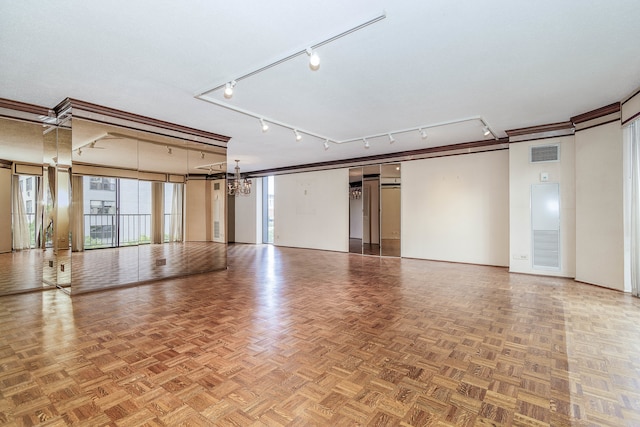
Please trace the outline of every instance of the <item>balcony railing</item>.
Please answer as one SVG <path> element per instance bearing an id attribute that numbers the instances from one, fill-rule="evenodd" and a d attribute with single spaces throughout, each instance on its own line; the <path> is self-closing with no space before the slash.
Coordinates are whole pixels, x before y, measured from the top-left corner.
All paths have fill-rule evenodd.
<path id="1" fill-rule="evenodd" d="M 140 244 L 147 244 L 151 242 L 151 214 L 84 214 L 84 220 L 85 248 L 88 249 L 135 245 Z M 164 213 L 164 231 L 163 242 L 169 241 L 170 226 L 172 214 Z"/>
<path id="2" fill-rule="evenodd" d="M 85 249 L 125 246 L 150 243 L 151 214 L 84 214 L 85 245 Z"/>

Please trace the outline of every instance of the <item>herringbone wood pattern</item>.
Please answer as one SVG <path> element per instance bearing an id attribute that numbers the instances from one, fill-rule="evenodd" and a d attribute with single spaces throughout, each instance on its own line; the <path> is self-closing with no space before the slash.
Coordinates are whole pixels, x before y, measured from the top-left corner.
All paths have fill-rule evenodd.
<path id="1" fill-rule="evenodd" d="M 72 297 L 58 291 L 0 297 L 0 424 L 17 425 L 210 426 L 359 425 L 452 426 L 490 425 L 551 426 L 603 426 L 640 425 L 640 299 L 568 280 L 509 274 L 506 269 L 263 246 L 229 246 L 229 270 Z"/>

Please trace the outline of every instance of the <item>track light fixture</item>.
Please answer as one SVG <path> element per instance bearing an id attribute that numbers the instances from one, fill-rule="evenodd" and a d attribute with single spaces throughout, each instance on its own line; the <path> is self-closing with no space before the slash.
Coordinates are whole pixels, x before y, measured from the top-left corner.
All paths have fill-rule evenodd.
<path id="1" fill-rule="evenodd" d="M 82 151 L 81 148 L 78 148 L 77 153 L 78 151 L 78 156 L 81 156 L 82 155 Z"/>
<path id="2" fill-rule="evenodd" d="M 262 132 L 267 132 L 269 128 L 268 124 L 261 118 L 260 120 Z"/>
<path id="3" fill-rule="evenodd" d="M 485 125 L 483 128 L 483 135 L 486 136 L 487 136 L 492 133 L 491 132 L 488 126 Z"/>
<path id="4" fill-rule="evenodd" d="M 205 158 L 205 154 L 204 152 L 200 152 L 200 158 L 203 159 Z"/>
<path id="5" fill-rule="evenodd" d="M 172 148 L 168 146 L 165 148 L 167 148 L 167 152 L 170 156 L 172 153 Z"/>
<path id="6" fill-rule="evenodd" d="M 293 132 L 294 132 L 296 141 L 301 141 L 302 139 L 302 135 L 297 131 L 299 130 L 294 129 Z"/>
<path id="7" fill-rule="evenodd" d="M 363 138 L 364 146 L 365 149 L 369 149 L 370 147 L 369 141 L 365 138 Z"/>
<path id="8" fill-rule="evenodd" d="M 428 136 L 426 131 L 421 128 L 419 130 L 420 135 L 422 139 L 427 139 Z"/>
<path id="9" fill-rule="evenodd" d="M 234 90 L 234 88 L 237 83 L 234 79 L 233 81 L 226 83 L 224 91 L 224 97 L 228 99 L 232 98 Z"/>
<path id="10" fill-rule="evenodd" d="M 396 142 L 395 138 L 391 135 L 391 133 L 388 134 L 389 142 L 390 144 L 394 144 Z"/>
<path id="11" fill-rule="evenodd" d="M 306 48 L 306 52 L 309 57 L 309 66 L 311 70 L 315 71 L 319 69 L 320 65 L 320 59 L 317 53 L 310 48 Z"/>
<path id="12" fill-rule="evenodd" d="M 327 138 L 324 143 L 324 149 L 325 151 L 329 149 L 329 141 Z"/>

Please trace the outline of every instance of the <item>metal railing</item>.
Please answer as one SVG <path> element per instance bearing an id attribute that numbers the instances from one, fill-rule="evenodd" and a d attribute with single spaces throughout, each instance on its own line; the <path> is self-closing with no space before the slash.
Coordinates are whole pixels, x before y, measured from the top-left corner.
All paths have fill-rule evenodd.
<path id="1" fill-rule="evenodd" d="M 84 214 L 84 220 L 85 248 L 88 249 L 147 244 L 151 242 L 151 214 Z M 163 242 L 169 242 L 171 222 L 173 214 L 164 213 Z"/>
<path id="2" fill-rule="evenodd" d="M 151 218 L 151 214 L 84 214 L 85 245 L 85 249 L 125 246 L 150 243 Z"/>

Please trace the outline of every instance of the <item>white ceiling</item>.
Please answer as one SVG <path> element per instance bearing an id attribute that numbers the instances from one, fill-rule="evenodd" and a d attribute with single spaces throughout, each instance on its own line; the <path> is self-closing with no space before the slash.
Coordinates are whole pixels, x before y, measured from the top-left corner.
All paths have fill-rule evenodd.
<path id="1" fill-rule="evenodd" d="M 318 48 L 321 69 L 311 72 L 303 55 L 239 82 L 232 100 L 226 100 L 219 91 L 210 95 L 216 100 L 338 141 L 471 117 L 482 117 L 501 138 L 505 130 L 569 120 L 572 116 L 621 100 L 640 86 L 640 4 L 639 0 L 597 1 L 572 0 L 514 1 L 387 0 L 242 2 L 194 0 L 177 2 L 152 0 L 93 2 L 80 1 L 5 1 L 0 2 L 0 97 L 51 107 L 70 97 L 232 137 L 228 147 L 228 159 L 239 159 L 242 172 L 425 148 L 484 139 L 479 121 L 433 128 L 425 141 L 415 132 L 398 135 L 392 146 L 386 137 L 371 140 L 371 149 L 365 150 L 361 141 L 323 148 L 323 140 L 307 136 L 297 143 L 291 130 L 274 125 L 263 134 L 256 119 L 195 98 L 202 91 L 229 81 L 385 13 L 387 18 Z"/>

